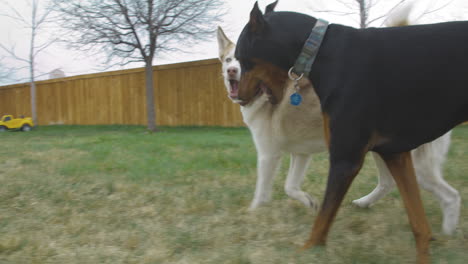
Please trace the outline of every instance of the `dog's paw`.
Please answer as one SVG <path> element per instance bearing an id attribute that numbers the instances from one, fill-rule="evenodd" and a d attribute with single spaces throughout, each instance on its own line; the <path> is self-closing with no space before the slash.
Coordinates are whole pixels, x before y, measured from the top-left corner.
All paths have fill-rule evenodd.
<path id="1" fill-rule="evenodd" d="M 361 198 L 362 199 L 357 199 L 352 201 L 352 204 L 358 207 L 363 208 L 369 208 L 371 204 L 365 199 Z"/>
<path id="2" fill-rule="evenodd" d="M 254 211 L 267 202 L 262 201 L 259 201 L 253 200 L 255 201 L 252 201 L 248 209 L 248 211 L 252 212 L 253 211 Z"/>
<path id="3" fill-rule="evenodd" d="M 252 212 L 256 210 L 258 207 L 259 206 L 251 206 L 253 205 L 249 206 L 248 210 L 246 211 L 251 212 Z"/>
<path id="4" fill-rule="evenodd" d="M 313 197 L 308 194 L 306 194 L 306 197 L 308 201 L 309 202 L 305 205 L 307 206 L 313 210 L 314 212 L 318 211 L 319 207 L 319 201 Z"/>

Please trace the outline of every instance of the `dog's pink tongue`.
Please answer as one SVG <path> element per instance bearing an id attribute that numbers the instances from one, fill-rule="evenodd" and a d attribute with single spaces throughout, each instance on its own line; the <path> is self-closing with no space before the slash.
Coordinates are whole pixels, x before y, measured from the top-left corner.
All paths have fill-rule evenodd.
<path id="1" fill-rule="evenodd" d="M 238 93 L 238 81 L 231 81 L 231 97 L 237 97 Z"/>

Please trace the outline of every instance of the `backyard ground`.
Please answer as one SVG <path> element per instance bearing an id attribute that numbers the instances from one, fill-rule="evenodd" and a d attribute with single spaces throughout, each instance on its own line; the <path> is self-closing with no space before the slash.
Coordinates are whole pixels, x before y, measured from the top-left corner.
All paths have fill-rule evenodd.
<path id="1" fill-rule="evenodd" d="M 289 159 L 286 155 L 276 181 L 273 202 L 253 212 L 246 211 L 254 192 L 256 153 L 248 130 L 244 128 L 163 128 L 163 132 L 151 134 L 140 126 L 52 126 L 38 128 L 31 132 L 5 132 L 0 134 L 0 263 L 211 263 L 279 263 L 324 263 L 328 264 L 359 263 L 415 263 L 414 240 L 398 192 L 394 191 L 370 209 L 360 209 L 351 205 L 351 201 L 366 194 L 374 188 L 377 181 L 375 165 L 370 157 L 346 196 L 330 234 L 327 246 L 302 252 L 298 250 L 308 236 L 315 214 L 284 194 L 283 185 Z M 468 253 L 468 124 L 455 129 L 444 173 L 448 182 L 458 190 L 463 198 L 459 229 L 453 237 L 441 235 L 442 214 L 437 201 L 430 193 L 422 192 L 426 210 L 436 240 L 431 243 L 432 263 L 467 263 Z M 303 186 L 304 190 L 321 200 L 324 191 L 328 166 L 327 154 L 315 155 Z"/>

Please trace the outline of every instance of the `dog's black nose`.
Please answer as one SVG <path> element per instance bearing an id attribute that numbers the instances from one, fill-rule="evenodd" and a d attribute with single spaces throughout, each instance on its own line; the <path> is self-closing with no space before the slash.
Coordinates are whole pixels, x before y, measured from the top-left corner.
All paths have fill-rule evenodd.
<path id="1" fill-rule="evenodd" d="M 227 70 L 227 72 L 229 76 L 233 76 L 237 74 L 238 73 L 238 69 L 235 67 L 229 67 Z"/>

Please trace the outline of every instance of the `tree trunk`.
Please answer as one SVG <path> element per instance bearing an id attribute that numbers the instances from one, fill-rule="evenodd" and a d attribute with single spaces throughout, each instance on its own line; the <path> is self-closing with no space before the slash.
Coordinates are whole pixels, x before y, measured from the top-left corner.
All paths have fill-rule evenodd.
<path id="1" fill-rule="evenodd" d="M 35 82 L 33 79 L 30 83 L 30 96 L 31 102 L 30 100 L 31 106 L 31 113 L 34 125 L 35 126 L 39 125 L 38 124 L 37 116 L 36 97 L 36 87 Z"/>
<path id="2" fill-rule="evenodd" d="M 360 28 L 367 28 L 368 11 L 370 11 L 366 8 L 366 4 L 365 0 L 355 0 L 357 1 L 359 5 L 360 15 Z"/>
<path id="3" fill-rule="evenodd" d="M 155 132 L 157 131 L 156 122 L 156 115 L 154 101 L 154 93 L 153 86 L 154 88 L 153 74 L 153 70 L 151 60 L 150 62 L 146 61 L 145 64 L 145 75 L 146 97 L 147 119 L 147 127 L 149 131 Z"/>
<path id="4" fill-rule="evenodd" d="M 36 99 L 36 93 L 35 74 L 34 63 L 35 63 L 33 54 L 34 52 L 34 46 L 33 48 L 34 41 L 34 37 L 33 35 L 31 42 L 29 66 L 30 74 L 30 96 L 31 110 L 31 114 L 33 121 L 34 125 L 36 126 L 38 125 Z"/>
<path id="5" fill-rule="evenodd" d="M 37 12 L 37 2 L 33 0 L 32 5 L 32 14 L 31 34 L 30 47 L 29 60 L 30 66 L 29 64 L 30 76 L 30 85 L 31 107 L 31 113 L 34 125 L 37 126 L 38 124 L 37 116 L 36 95 L 35 72 L 35 41 L 37 25 L 36 22 L 37 22 L 36 18 Z"/>
<path id="6" fill-rule="evenodd" d="M 29 64 L 30 76 L 30 85 L 31 113 L 34 125 L 37 126 L 38 124 L 37 114 L 36 97 L 35 71 L 34 67 L 35 65 L 34 49 L 35 39 L 36 29 L 34 26 L 32 29 L 31 38 L 30 49 L 29 60 L 30 66 Z M 35 19 L 35 13 L 33 13 L 33 19 Z"/>

